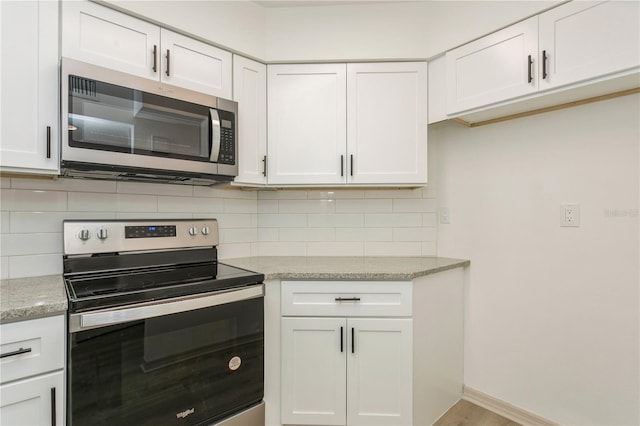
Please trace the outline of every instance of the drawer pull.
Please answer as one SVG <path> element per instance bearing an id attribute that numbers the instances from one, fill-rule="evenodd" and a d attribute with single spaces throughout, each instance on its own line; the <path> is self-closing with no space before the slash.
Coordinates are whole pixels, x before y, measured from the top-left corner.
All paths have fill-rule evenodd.
<path id="1" fill-rule="evenodd" d="M 2 358 L 14 356 L 22 354 L 31 352 L 33 350 L 30 348 L 19 348 L 18 350 L 1 354 L 0 353 L 0 358 Z"/>
<path id="2" fill-rule="evenodd" d="M 355 332 L 353 326 L 351 329 L 351 344 L 352 342 L 351 353 L 354 354 L 355 352 Z"/>
<path id="3" fill-rule="evenodd" d="M 51 389 L 51 424 L 52 426 L 56 426 L 56 416 L 57 418 L 56 411 L 56 388 L 54 387 L 52 388 Z"/>
<path id="4" fill-rule="evenodd" d="M 344 351 L 343 340 L 343 327 L 340 327 L 340 352 L 342 353 Z"/>
<path id="5" fill-rule="evenodd" d="M 336 297 L 335 300 L 337 302 L 359 302 L 361 299 L 358 297 L 344 298 L 340 297 Z"/>

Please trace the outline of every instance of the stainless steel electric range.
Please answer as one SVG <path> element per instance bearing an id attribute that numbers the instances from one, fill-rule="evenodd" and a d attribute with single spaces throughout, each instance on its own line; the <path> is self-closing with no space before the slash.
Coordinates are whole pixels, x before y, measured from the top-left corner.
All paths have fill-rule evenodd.
<path id="1" fill-rule="evenodd" d="M 220 263 L 217 259 L 218 225 L 216 219 L 181 219 L 177 220 L 78 221 L 69 219 L 63 223 L 64 255 L 64 276 L 69 302 L 68 323 L 67 425 L 264 425 L 264 298 L 263 275 Z"/>

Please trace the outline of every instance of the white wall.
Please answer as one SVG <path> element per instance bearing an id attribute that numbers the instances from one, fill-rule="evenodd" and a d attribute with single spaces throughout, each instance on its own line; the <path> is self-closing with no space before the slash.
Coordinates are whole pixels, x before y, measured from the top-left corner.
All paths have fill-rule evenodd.
<path id="1" fill-rule="evenodd" d="M 266 28 L 266 14 L 264 8 L 250 1 L 186 1 L 170 0 L 162 1 L 120 0 L 104 0 L 100 2 L 127 12 L 192 35 L 223 48 L 257 59 L 264 59 L 266 50 L 265 38 Z"/>
<path id="2" fill-rule="evenodd" d="M 564 425 L 636 425 L 640 423 L 639 404 L 639 190 L 640 94 L 607 101 L 471 129 L 453 123 L 430 126 L 430 143 L 435 163 L 439 206 L 450 207 L 451 224 L 438 226 L 438 255 L 471 259 L 466 325 L 465 378 L 466 385 Z M 581 204 L 581 225 L 578 229 L 559 227 L 560 204 L 567 202 Z"/>
<path id="3" fill-rule="evenodd" d="M 219 258 L 251 256 L 257 254 L 257 193 L 250 191 L 212 189 L 204 187 L 123 182 L 62 179 L 55 181 L 42 179 L 1 178 L 0 218 L 0 279 L 62 274 L 62 219 L 176 218 L 209 217 L 218 218 L 220 234 Z"/>
<path id="4" fill-rule="evenodd" d="M 415 1 L 407 2 L 309 7 L 267 8 L 267 50 L 265 60 L 270 61 L 326 61 L 402 59 L 426 59 L 452 48 L 558 4 L 558 1 Z"/>

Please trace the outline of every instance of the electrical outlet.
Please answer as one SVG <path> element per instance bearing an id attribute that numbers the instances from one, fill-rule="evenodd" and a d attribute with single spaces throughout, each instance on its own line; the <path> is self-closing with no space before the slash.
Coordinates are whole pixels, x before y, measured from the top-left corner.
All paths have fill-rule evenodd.
<path id="1" fill-rule="evenodd" d="M 450 219 L 449 208 L 447 207 L 440 207 L 439 212 L 439 220 L 440 224 L 448 224 L 450 223 Z"/>
<path id="2" fill-rule="evenodd" d="M 560 227 L 580 227 L 580 204 L 562 204 L 561 206 Z"/>

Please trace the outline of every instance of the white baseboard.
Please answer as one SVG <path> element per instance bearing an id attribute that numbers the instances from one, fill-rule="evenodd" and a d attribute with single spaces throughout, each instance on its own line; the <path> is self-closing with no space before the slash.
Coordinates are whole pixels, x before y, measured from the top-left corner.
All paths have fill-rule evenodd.
<path id="1" fill-rule="evenodd" d="M 501 400 L 464 385 L 462 399 L 470 402 L 484 408 L 520 424 L 526 426 L 559 426 L 559 424 L 551 421 Z"/>

